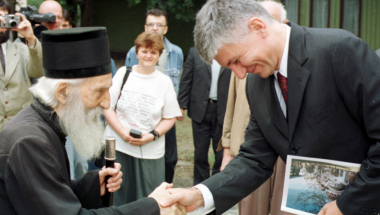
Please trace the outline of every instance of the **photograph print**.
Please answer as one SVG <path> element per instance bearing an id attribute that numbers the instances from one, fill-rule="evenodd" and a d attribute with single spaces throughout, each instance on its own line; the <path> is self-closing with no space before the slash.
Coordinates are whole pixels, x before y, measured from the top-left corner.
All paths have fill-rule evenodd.
<path id="1" fill-rule="evenodd" d="M 284 187 L 281 210 L 296 214 L 304 215 L 317 214 L 325 204 L 335 200 L 346 190 L 355 179 L 355 177 L 360 168 L 360 164 L 350 163 L 330 160 L 287 155 L 286 169 Z"/>

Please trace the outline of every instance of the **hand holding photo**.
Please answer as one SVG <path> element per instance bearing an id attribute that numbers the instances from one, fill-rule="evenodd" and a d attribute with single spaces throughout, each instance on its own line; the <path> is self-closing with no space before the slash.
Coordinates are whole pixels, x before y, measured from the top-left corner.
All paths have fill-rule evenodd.
<path id="1" fill-rule="evenodd" d="M 285 177 L 284 188 L 282 200 L 281 210 L 284 211 L 301 215 L 306 215 L 317 214 L 325 204 L 335 200 L 346 190 L 355 179 L 355 177 L 360 168 L 360 164 L 350 163 L 324 159 L 312 158 L 288 155 L 287 157 Z"/>

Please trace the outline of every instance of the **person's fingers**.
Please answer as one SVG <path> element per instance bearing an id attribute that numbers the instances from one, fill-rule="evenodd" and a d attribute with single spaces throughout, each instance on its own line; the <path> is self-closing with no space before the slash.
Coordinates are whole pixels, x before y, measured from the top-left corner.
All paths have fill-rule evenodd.
<path id="1" fill-rule="evenodd" d="M 113 176 L 118 174 L 119 172 L 119 170 L 114 168 L 104 168 L 99 172 L 100 176 L 104 177 L 108 175 Z"/>
<path id="2" fill-rule="evenodd" d="M 119 163 L 114 163 L 114 168 L 120 171 L 121 167 L 121 164 Z"/>
<path id="3" fill-rule="evenodd" d="M 120 179 L 114 183 L 109 183 L 107 184 L 107 188 L 109 192 L 114 192 L 118 190 L 119 189 L 120 189 L 122 183 L 122 179 Z"/>
<path id="4" fill-rule="evenodd" d="M 182 193 L 181 192 L 177 192 L 178 190 L 176 189 L 166 188 L 171 195 L 168 196 L 164 198 L 160 201 L 160 205 L 163 207 L 168 207 L 179 201 L 180 197 L 181 199 L 181 195 Z"/>
<path id="5" fill-rule="evenodd" d="M 173 184 L 170 184 L 166 182 L 162 182 L 159 187 L 156 188 L 165 190 L 173 187 Z"/>
<path id="6" fill-rule="evenodd" d="M 0 16 L 0 21 L 4 24 L 6 24 L 6 22 L 2 16 Z"/>
<path id="7" fill-rule="evenodd" d="M 319 212 L 317 215 L 325 215 L 326 210 L 325 207 L 326 209 L 325 205 Z"/>
<path id="8" fill-rule="evenodd" d="M 20 20 L 21 22 L 25 20 L 27 20 L 25 16 L 21 13 L 15 13 L 15 15 L 20 16 Z"/>
<path id="9" fill-rule="evenodd" d="M 109 184 L 113 184 L 115 183 L 119 185 L 120 183 L 121 185 L 121 181 L 119 184 L 119 182 L 121 179 L 123 175 L 123 174 L 120 170 L 117 175 L 114 175 L 109 178 L 107 182 Z"/>
<path id="10" fill-rule="evenodd" d="M 179 196 L 175 194 L 171 194 L 173 195 L 170 195 L 164 198 L 160 201 L 160 205 L 163 207 L 168 207 L 172 205 L 178 201 L 179 197 Z"/>

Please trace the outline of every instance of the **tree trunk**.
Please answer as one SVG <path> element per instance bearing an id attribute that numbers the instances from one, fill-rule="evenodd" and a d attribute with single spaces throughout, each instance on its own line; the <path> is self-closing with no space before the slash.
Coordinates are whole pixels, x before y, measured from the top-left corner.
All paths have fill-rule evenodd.
<path id="1" fill-rule="evenodd" d="M 86 0 L 84 4 L 82 4 L 81 9 L 82 15 L 81 26 L 83 27 L 87 27 L 92 26 L 93 18 L 92 20 L 93 6 L 93 0 Z"/>

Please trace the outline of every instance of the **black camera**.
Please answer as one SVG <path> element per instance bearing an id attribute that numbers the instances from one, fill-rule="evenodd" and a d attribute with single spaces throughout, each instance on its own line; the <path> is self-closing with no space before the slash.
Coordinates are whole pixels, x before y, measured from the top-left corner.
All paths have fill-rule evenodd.
<path id="1" fill-rule="evenodd" d="M 0 22 L 0 27 L 3 28 L 17 28 L 17 27 L 20 23 L 20 16 L 12 15 L 14 14 L 10 14 L 8 15 L 4 15 L 2 16 L 6 22 L 5 24 L 2 22 Z"/>
<path id="2" fill-rule="evenodd" d="M 130 136 L 134 137 L 135 138 L 141 138 L 142 136 L 142 132 L 137 130 L 131 129 L 130 130 Z"/>
<path id="3" fill-rule="evenodd" d="M 41 32 L 48 29 L 45 26 L 41 25 L 35 25 L 42 22 L 49 23 L 54 23 L 56 20 L 56 16 L 51 12 L 46 13 L 42 14 L 39 14 L 36 7 L 28 5 L 27 7 L 21 7 L 20 13 L 22 13 L 25 17 L 25 18 L 29 20 L 33 28 L 34 34 L 37 38 L 41 38 Z"/>

